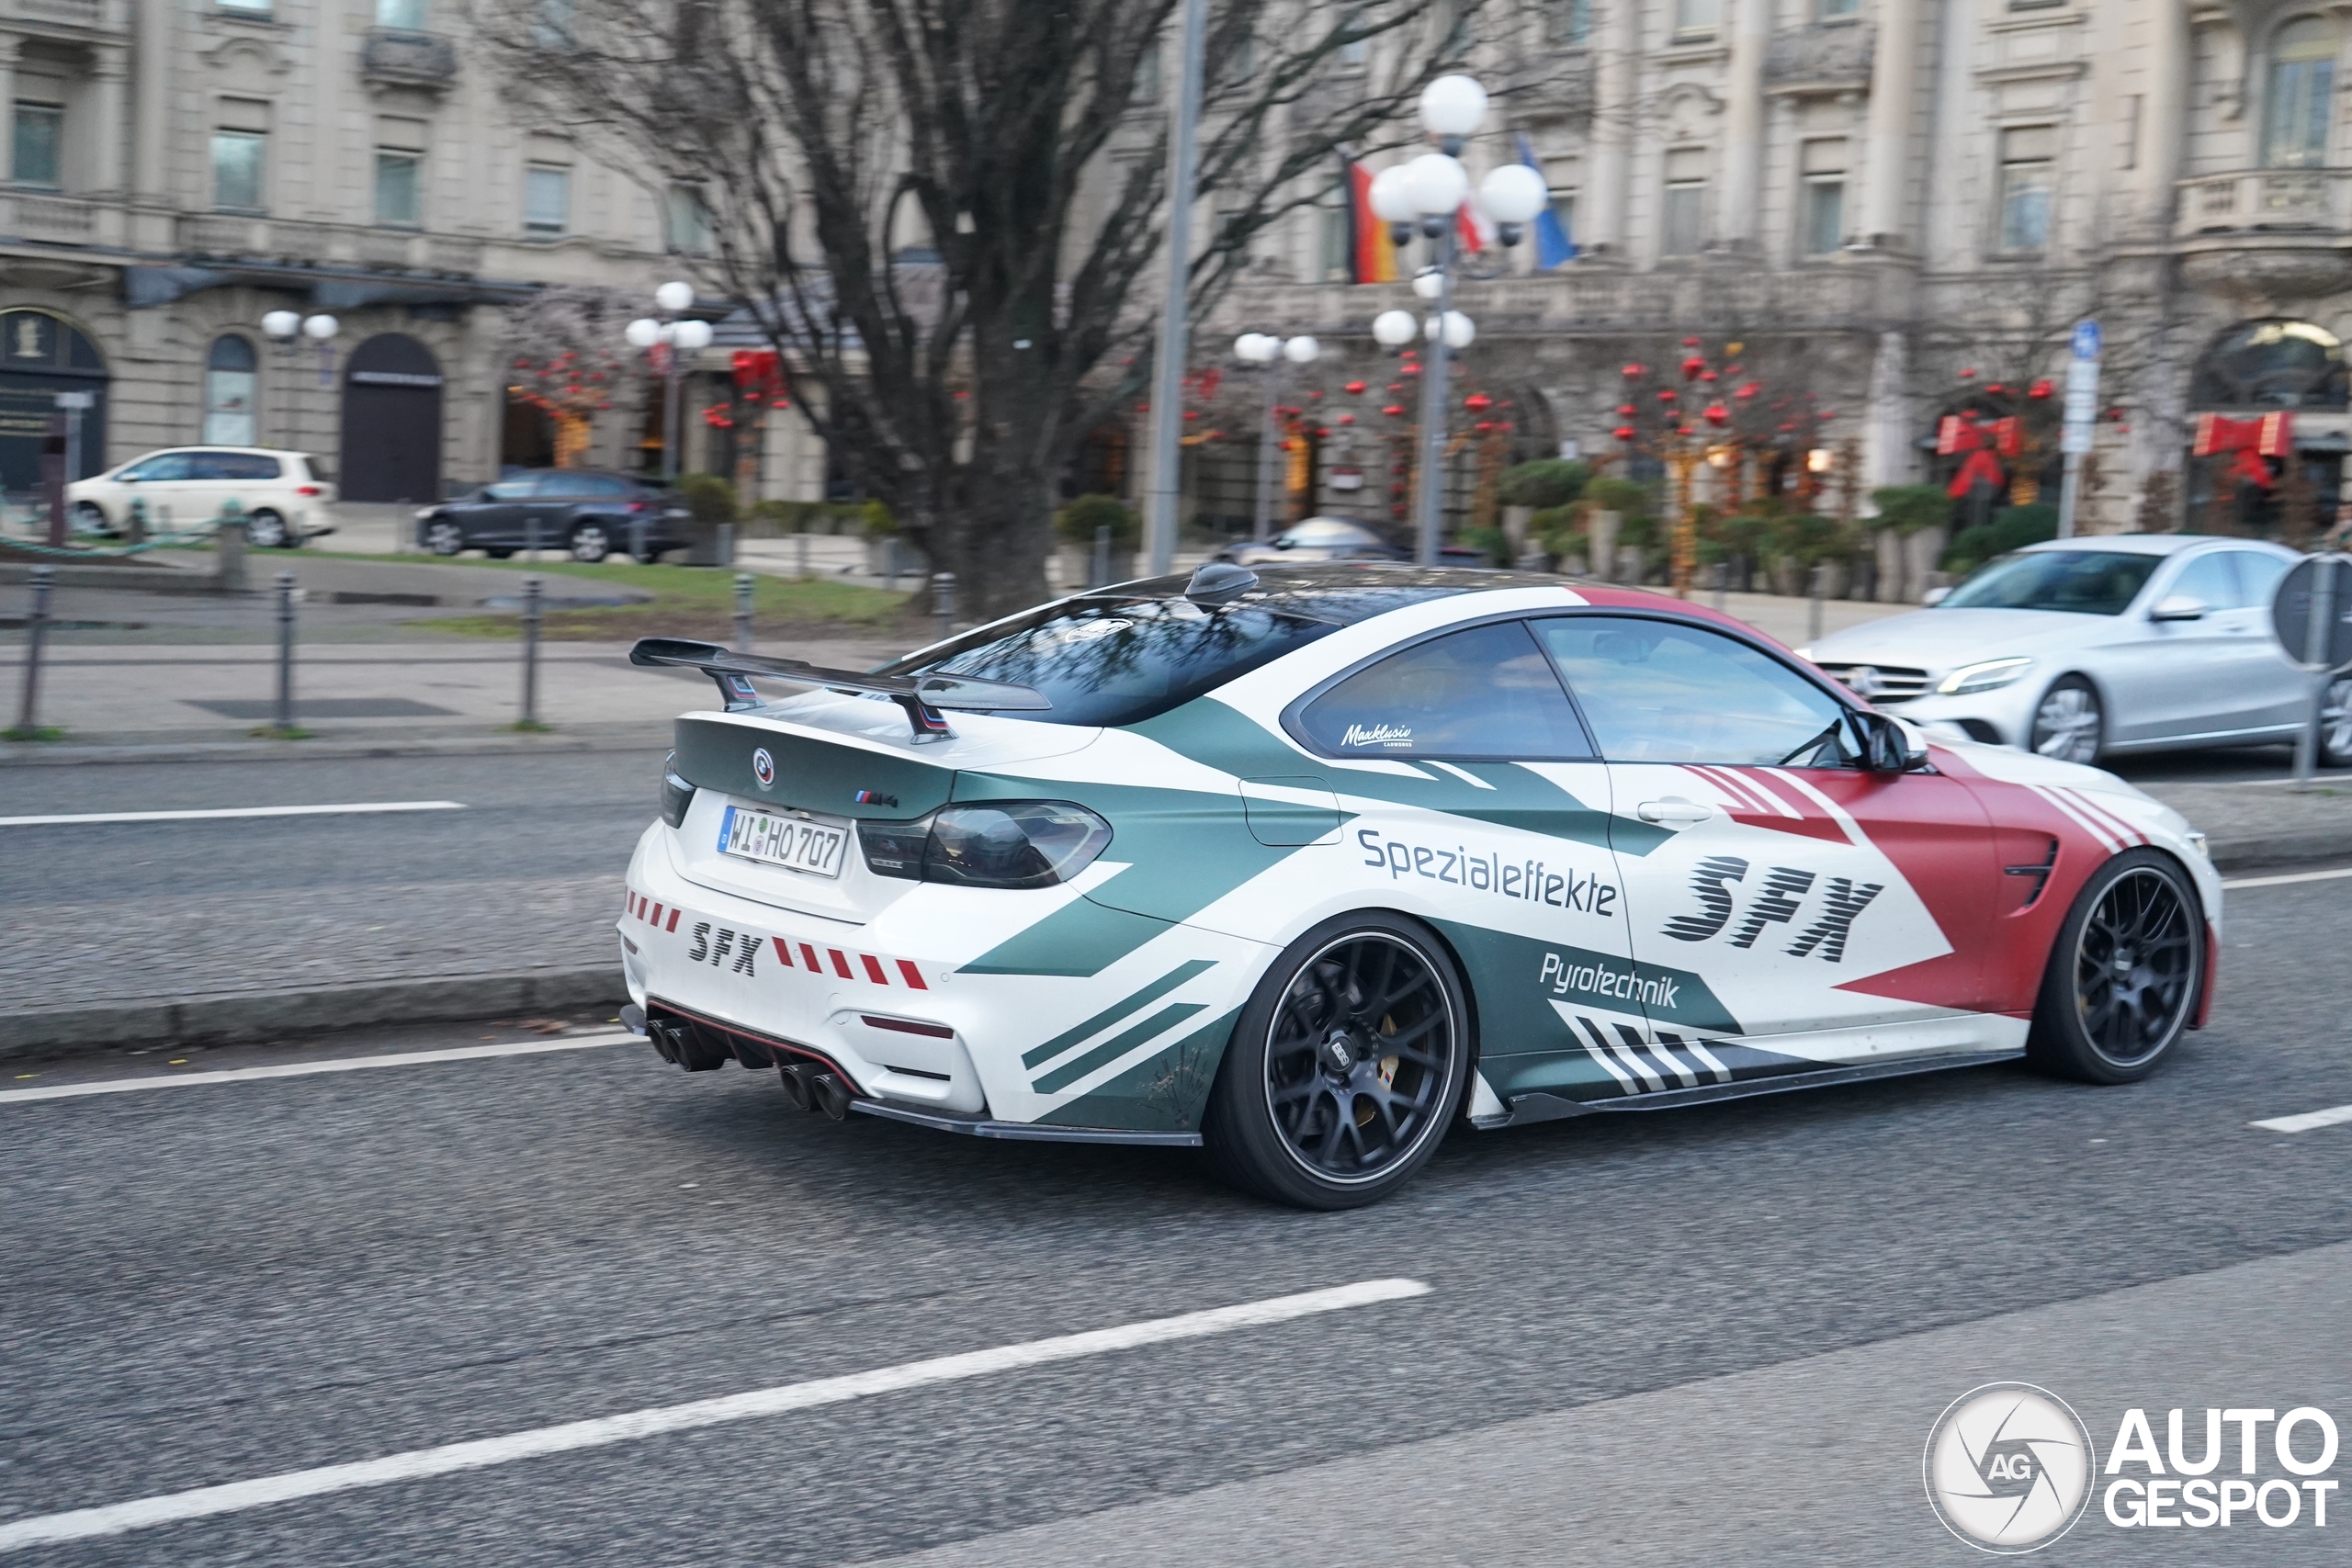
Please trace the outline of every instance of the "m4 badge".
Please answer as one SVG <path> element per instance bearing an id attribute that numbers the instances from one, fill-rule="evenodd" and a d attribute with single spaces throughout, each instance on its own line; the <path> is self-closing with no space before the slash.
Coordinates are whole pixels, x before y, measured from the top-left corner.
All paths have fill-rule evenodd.
<path id="1" fill-rule="evenodd" d="M 1748 884 L 1749 862 L 1737 856 L 1713 856 L 1702 861 L 1693 873 L 1690 890 L 1700 903 L 1697 912 L 1677 915 L 1666 922 L 1661 934 L 1692 943 L 1715 938 L 1729 928 L 1731 946 L 1753 949 L 1769 926 L 1782 925 L 1799 932 L 1784 952 L 1794 957 L 1818 956 L 1830 963 L 1841 962 L 1853 921 L 1883 889 L 1883 884 L 1856 882 L 1847 877 L 1822 878 L 1803 868 L 1771 865 L 1752 886 Z M 1747 897 L 1736 925 L 1732 916 L 1742 901 L 1733 886 L 1740 884 Z M 1809 922 L 1798 925 L 1798 916 L 1810 913 Z"/>

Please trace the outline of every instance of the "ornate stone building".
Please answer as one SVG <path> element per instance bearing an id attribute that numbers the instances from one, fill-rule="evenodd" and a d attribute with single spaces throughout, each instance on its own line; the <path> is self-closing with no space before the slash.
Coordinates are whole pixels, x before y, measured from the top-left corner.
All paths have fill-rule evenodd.
<path id="1" fill-rule="evenodd" d="M 1497 95 L 1489 132 L 1466 155 L 1474 173 L 1528 137 L 1581 254 L 1542 275 L 1518 256 L 1509 275 L 1464 285 L 1461 305 L 1478 325 L 1472 367 L 1529 390 L 1521 437 L 1608 449 L 1622 363 L 1687 333 L 1745 342 L 1748 357 L 1835 409 L 1825 442 L 1859 462 L 1866 486 L 1946 478 L 1932 438 L 1944 412 L 1998 412 L 2035 378 L 2062 377 L 2073 321 L 2096 315 L 2107 328 L 2102 421 L 2085 524 L 2109 529 L 2199 515 L 2214 477 L 2188 455 L 2194 414 L 2293 410 L 2297 460 L 2270 465 L 2278 484 L 2307 483 L 2327 515 L 2343 484 L 2347 427 L 2341 341 L 2352 327 L 2352 116 L 2340 107 L 2352 82 L 2352 6 L 2312 0 L 1561 0 L 1543 49 L 1498 52 L 1482 73 Z M 1401 288 L 1348 284 L 1328 212 L 1299 214 L 1226 305 L 1221 328 L 1311 332 L 1363 348 L 1371 316 L 1408 299 Z"/>
<path id="2" fill-rule="evenodd" d="M 649 290 L 667 274 L 666 246 L 695 244 L 692 193 L 656 192 L 587 157 L 561 127 L 521 122 L 509 113 L 491 72 L 468 57 L 464 0 L 0 0 L 0 483 L 18 493 L 36 481 L 41 423 L 59 389 L 95 393 L 80 464 L 86 472 L 154 446 L 200 441 L 298 446 L 325 456 L 350 496 L 412 500 L 495 473 L 503 454 L 542 443 L 545 433 L 508 427 L 503 306 L 550 282 Z M 332 345 L 275 346 L 259 329 L 265 312 L 288 310 L 337 319 Z M 643 424 L 627 411 L 597 423 L 595 458 L 615 463 L 635 456 Z"/>

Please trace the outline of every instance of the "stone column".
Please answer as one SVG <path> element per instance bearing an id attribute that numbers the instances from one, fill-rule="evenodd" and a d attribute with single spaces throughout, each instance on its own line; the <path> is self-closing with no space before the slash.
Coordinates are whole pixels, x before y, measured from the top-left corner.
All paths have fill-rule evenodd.
<path id="1" fill-rule="evenodd" d="M 20 40 L 16 34 L 0 34 L 0 179 L 13 179 L 14 75 Z"/>
<path id="2" fill-rule="evenodd" d="M 1874 515 L 1876 508 L 1868 501 L 1868 492 L 1880 487 L 1908 483 L 1913 478 L 1910 412 L 1907 393 L 1907 343 L 1900 331 L 1880 333 L 1871 371 L 1864 420 L 1862 466 L 1865 512 Z"/>
<path id="3" fill-rule="evenodd" d="M 2140 104 L 2135 157 L 2139 172 L 2139 217 L 2149 231 L 2159 235 L 2169 232 L 2185 149 L 2191 45 L 2186 0 L 2154 0 L 2148 7 L 2148 88 Z"/>
<path id="4" fill-rule="evenodd" d="M 171 74 L 173 7 L 157 0 L 143 0 L 134 7 L 136 34 L 131 62 L 138 85 L 134 99 L 135 123 L 130 192 L 135 200 L 163 201 L 167 186 L 165 162 L 170 126 L 172 99 Z"/>
<path id="5" fill-rule="evenodd" d="M 1589 136 L 1589 175 L 1578 217 L 1579 246 L 1622 259 L 1626 247 L 1626 208 L 1637 80 L 1638 23 L 1634 0 L 1607 0 L 1598 34 L 1595 106 Z"/>
<path id="6" fill-rule="evenodd" d="M 1905 246 L 1909 141 L 1916 111 L 1917 61 L 1918 51 L 1919 0 L 1879 0 L 1876 9 L 1877 33 L 1867 118 L 1863 202 L 1860 232 L 1867 243 L 1885 247 Z"/>
<path id="7" fill-rule="evenodd" d="M 1764 122 L 1763 65 L 1770 34 L 1772 0 L 1735 0 L 1729 55 L 1722 239 L 1736 248 L 1754 249 L 1759 238 L 1758 216 L 1764 171 Z"/>
<path id="8" fill-rule="evenodd" d="M 119 196 L 125 188 L 124 146 L 129 110 L 129 61 L 122 46 L 101 46 L 95 50 L 90 100 L 92 129 L 93 192 Z"/>

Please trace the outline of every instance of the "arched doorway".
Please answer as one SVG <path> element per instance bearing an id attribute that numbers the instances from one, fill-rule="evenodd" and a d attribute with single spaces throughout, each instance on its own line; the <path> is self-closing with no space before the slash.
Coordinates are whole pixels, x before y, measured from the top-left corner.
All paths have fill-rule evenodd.
<path id="1" fill-rule="evenodd" d="M 78 453 L 69 478 L 85 478 L 103 470 L 107 465 L 106 424 L 108 373 L 94 342 L 63 316 L 33 307 L 0 310 L 0 488 L 13 494 L 34 491 L 40 485 L 42 447 L 59 393 L 89 393 L 92 406 L 81 412 Z"/>
<path id="2" fill-rule="evenodd" d="M 356 502 L 422 502 L 440 497 L 443 378 L 435 356 L 422 343 L 403 333 L 382 333 L 366 340 L 351 355 L 345 378 L 341 439 L 340 495 Z"/>

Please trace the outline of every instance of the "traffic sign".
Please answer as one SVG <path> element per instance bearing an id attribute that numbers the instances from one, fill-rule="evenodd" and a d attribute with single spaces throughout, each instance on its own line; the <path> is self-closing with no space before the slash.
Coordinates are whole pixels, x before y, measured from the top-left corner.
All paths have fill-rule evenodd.
<path id="1" fill-rule="evenodd" d="M 2308 671 L 2340 671 L 2352 667 L 2352 557 L 2337 554 L 2305 558 L 2281 580 L 2272 604 L 2273 627 L 2288 658 Z M 2314 649 L 2311 638 L 2314 604 L 2324 600 L 2328 626 L 2324 648 Z M 2323 585 L 2320 573 L 2330 571 L 2333 581 Z"/>
<path id="2" fill-rule="evenodd" d="M 2074 357 L 2080 361 L 2095 361 L 2101 357 L 2103 336 L 2101 326 L 2096 319 L 2078 321 L 2072 337 L 2072 350 Z"/>

